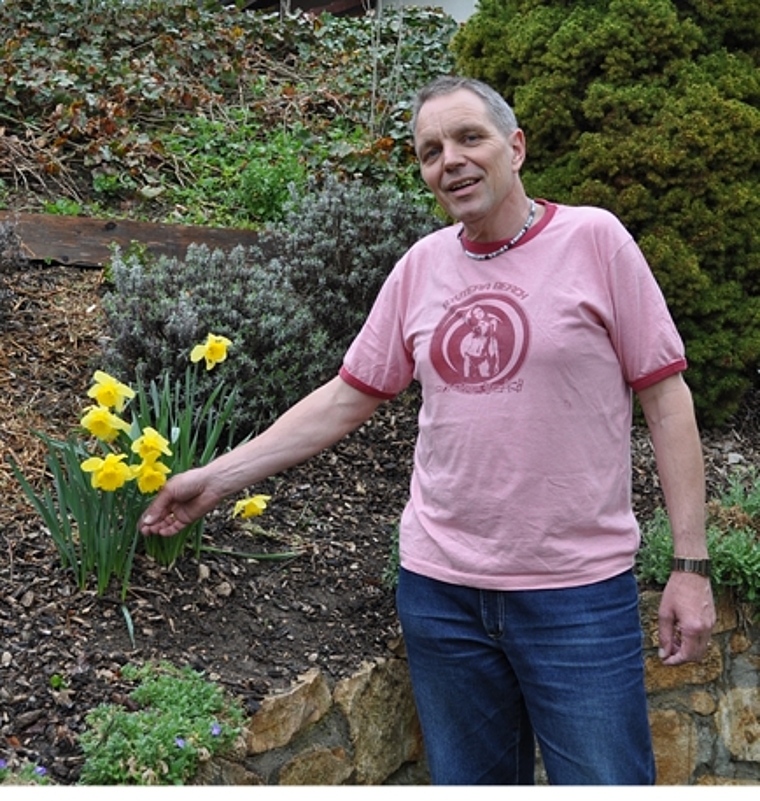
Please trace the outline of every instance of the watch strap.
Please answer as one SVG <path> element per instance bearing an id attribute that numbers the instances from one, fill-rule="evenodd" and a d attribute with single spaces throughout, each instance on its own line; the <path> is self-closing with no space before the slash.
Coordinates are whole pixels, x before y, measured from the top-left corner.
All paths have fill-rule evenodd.
<path id="1" fill-rule="evenodd" d="M 701 559 L 673 557 L 671 565 L 672 571 L 681 572 L 695 573 L 705 577 L 710 577 L 711 560 L 709 558 Z"/>

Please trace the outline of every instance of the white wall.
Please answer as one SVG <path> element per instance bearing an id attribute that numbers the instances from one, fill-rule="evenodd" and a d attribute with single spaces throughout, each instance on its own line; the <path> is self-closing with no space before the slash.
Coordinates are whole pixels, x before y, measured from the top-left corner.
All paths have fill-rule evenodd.
<path id="1" fill-rule="evenodd" d="M 382 0 L 383 6 L 390 7 L 407 5 L 426 6 L 440 8 L 460 23 L 465 21 L 474 11 L 478 0 L 430 0 L 430 2 L 421 2 L 418 0 Z"/>

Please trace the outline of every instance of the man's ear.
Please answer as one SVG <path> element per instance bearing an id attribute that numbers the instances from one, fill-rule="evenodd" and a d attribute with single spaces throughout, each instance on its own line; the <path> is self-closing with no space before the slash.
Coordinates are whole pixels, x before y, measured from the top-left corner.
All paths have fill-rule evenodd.
<path id="1" fill-rule="evenodd" d="M 522 129 L 518 128 L 510 135 L 510 144 L 512 148 L 512 168 L 514 172 L 519 172 L 525 160 L 527 152 L 525 135 Z"/>

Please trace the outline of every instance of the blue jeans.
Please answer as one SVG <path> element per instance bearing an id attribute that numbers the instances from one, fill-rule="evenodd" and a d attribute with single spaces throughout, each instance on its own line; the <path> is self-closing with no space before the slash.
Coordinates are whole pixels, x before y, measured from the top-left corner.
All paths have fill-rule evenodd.
<path id="1" fill-rule="evenodd" d="M 433 784 L 468 785 L 533 784 L 536 739 L 550 784 L 573 785 L 653 785 L 655 769 L 647 711 L 637 584 L 631 572 L 588 586 L 566 589 L 517 591 L 487 591 L 446 584 L 401 569 L 397 593 L 397 604 Z"/>

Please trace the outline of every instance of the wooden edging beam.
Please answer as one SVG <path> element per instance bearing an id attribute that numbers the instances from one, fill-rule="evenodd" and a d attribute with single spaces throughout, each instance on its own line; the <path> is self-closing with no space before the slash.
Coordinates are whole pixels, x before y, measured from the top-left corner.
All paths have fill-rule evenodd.
<path id="1" fill-rule="evenodd" d="M 82 217 L 0 211 L 0 221 L 14 224 L 26 256 L 31 260 L 85 267 L 103 267 L 110 259 L 113 245 L 118 245 L 124 249 L 134 242 L 145 246 L 151 254 L 184 259 L 189 244 L 205 244 L 212 250 L 231 251 L 237 244 L 248 248 L 259 240 L 256 232 L 245 229 L 233 229 L 152 223 L 129 220 L 97 219 Z"/>

